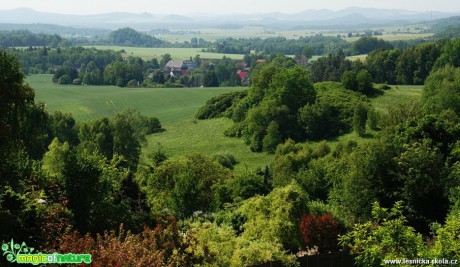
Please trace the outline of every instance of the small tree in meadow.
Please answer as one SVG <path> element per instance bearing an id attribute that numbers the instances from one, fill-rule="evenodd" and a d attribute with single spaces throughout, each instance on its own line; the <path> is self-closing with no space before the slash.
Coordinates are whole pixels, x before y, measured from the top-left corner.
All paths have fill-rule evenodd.
<path id="1" fill-rule="evenodd" d="M 365 134 L 366 128 L 367 112 L 366 108 L 362 103 L 358 103 L 355 108 L 354 112 L 353 121 L 353 129 L 361 136 Z"/>

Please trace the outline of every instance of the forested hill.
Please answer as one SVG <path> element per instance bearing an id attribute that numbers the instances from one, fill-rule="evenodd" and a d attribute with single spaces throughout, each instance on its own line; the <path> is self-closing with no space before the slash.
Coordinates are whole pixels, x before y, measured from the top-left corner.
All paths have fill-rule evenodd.
<path id="1" fill-rule="evenodd" d="M 130 28 L 121 28 L 111 33 L 108 38 L 108 43 L 112 45 L 129 46 L 152 47 L 156 47 L 164 45 L 166 42 L 147 34 L 136 31 Z"/>

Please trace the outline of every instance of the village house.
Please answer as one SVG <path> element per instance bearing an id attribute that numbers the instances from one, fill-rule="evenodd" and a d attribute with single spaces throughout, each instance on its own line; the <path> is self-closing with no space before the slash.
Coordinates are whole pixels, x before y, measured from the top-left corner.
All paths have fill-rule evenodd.
<path id="1" fill-rule="evenodd" d="M 190 70 L 197 68 L 197 64 L 195 62 L 188 60 L 184 61 L 180 60 L 170 60 L 165 66 L 163 71 L 170 76 L 177 77 L 183 75 L 188 75 Z"/>

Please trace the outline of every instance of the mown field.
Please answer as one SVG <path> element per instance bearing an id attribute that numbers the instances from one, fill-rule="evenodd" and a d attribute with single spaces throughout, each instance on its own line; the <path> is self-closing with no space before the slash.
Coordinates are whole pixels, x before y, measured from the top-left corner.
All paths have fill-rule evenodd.
<path id="1" fill-rule="evenodd" d="M 51 81 L 52 75 L 32 75 L 27 78 L 27 81 L 35 90 L 37 100 L 45 102 L 50 111 L 60 110 L 66 112 L 71 112 L 78 121 L 88 120 L 103 116 L 111 116 L 127 107 L 131 107 L 149 116 L 157 116 L 162 123 L 176 122 L 192 118 L 197 109 L 208 99 L 215 95 L 232 91 L 242 90 L 242 87 L 196 88 L 123 88 L 112 86 L 83 86 L 63 85 L 53 84 Z"/>
<path id="2" fill-rule="evenodd" d="M 221 59 L 225 56 L 229 57 L 235 60 L 239 60 L 243 59 L 244 55 L 242 54 L 226 54 L 206 52 L 201 52 L 202 48 L 149 48 L 137 47 L 115 46 L 83 46 L 89 48 L 94 47 L 99 50 L 110 50 L 119 51 L 123 49 L 125 50 L 126 54 L 143 58 L 145 60 L 150 60 L 153 58 L 161 59 L 162 55 L 169 53 L 173 59 L 180 60 L 187 60 L 198 55 L 203 59 Z"/>
<path id="3" fill-rule="evenodd" d="M 207 120 L 195 120 L 193 117 L 197 109 L 213 96 L 225 92 L 240 90 L 244 88 L 195 88 L 147 89 L 143 88 L 131 89 L 112 86 L 73 86 L 52 84 L 50 75 L 33 75 L 28 77 L 27 81 L 36 90 L 36 100 L 45 102 L 50 111 L 59 110 L 66 112 L 71 112 L 78 121 L 83 121 L 102 116 L 111 116 L 126 107 L 132 107 L 149 116 L 157 116 L 166 131 L 148 136 L 147 141 L 143 148 L 142 158 L 158 148 L 159 143 L 170 158 L 175 158 L 197 152 L 210 155 L 228 153 L 234 155 L 239 163 L 235 167 L 236 171 L 253 170 L 258 167 L 262 168 L 273 160 L 273 156 L 265 153 L 252 153 L 242 139 L 231 138 L 224 136 L 223 131 L 232 125 L 232 121 L 226 118 Z M 373 106 L 380 112 L 384 112 L 392 105 L 421 98 L 422 86 L 402 86 L 393 85 L 391 89 L 385 91 L 383 95 L 370 100 Z M 354 140 L 360 142 L 373 137 L 372 133 L 362 138 L 353 132 L 335 139 L 327 140 L 333 149 L 339 141 Z M 307 143 L 314 149 L 318 143 L 314 142 Z"/>

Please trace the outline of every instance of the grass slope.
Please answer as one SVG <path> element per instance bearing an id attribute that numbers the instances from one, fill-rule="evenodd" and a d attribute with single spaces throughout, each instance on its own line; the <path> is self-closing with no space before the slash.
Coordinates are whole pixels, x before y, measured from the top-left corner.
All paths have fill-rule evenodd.
<path id="1" fill-rule="evenodd" d="M 423 85 L 392 85 L 390 90 L 385 90 L 383 96 L 375 97 L 376 98 L 371 98 L 371 102 L 374 107 L 377 111 L 383 112 L 387 111 L 389 106 L 410 101 L 417 101 L 421 99 Z"/>
<path id="2" fill-rule="evenodd" d="M 230 153 L 237 159 L 238 163 L 235 167 L 235 171 L 253 170 L 259 167 L 262 169 L 272 161 L 274 155 L 269 155 L 265 153 L 254 153 L 250 151 L 249 147 L 245 145 L 242 139 L 226 137 L 223 133 L 226 128 L 230 127 L 233 123 L 229 118 L 218 118 L 220 119 L 202 120 L 196 120 L 190 119 L 165 125 L 166 131 L 148 137 L 148 144 L 144 149 L 144 156 L 151 151 L 158 149 L 158 143 L 160 143 L 167 155 L 172 158 L 179 158 L 185 155 L 197 152 L 203 153 L 209 155 Z"/>
<path id="3" fill-rule="evenodd" d="M 126 107 L 131 107 L 149 116 L 157 116 L 162 124 L 180 121 L 192 118 L 197 109 L 213 96 L 226 92 L 242 90 L 242 87 L 194 88 L 122 88 L 114 86 L 86 86 L 58 85 L 51 82 L 52 75 L 32 75 L 27 77 L 27 81 L 35 90 L 37 100 L 46 103 L 49 111 L 59 110 L 72 113 L 76 120 L 81 121 L 88 120 L 103 116 L 112 116 Z"/>
<path id="4" fill-rule="evenodd" d="M 159 142 L 169 157 L 176 158 L 189 154 L 198 152 L 210 155 L 221 153 L 229 153 L 235 156 L 239 162 L 235 170 L 252 170 L 258 167 L 262 168 L 272 160 L 273 156 L 262 153 L 252 153 L 241 139 L 225 137 L 222 132 L 232 124 L 231 120 L 225 118 L 212 120 L 196 121 L 193 117 L 197 109 L 205 103 L 211 97 L 225 92 L 242 90 L 242 87 L 230 88 L 173 88 L 157 89 L 141 88 L 131 89 L 112 86 L 86 86 L 56 85 L 51 82 L 51 75 L 32 75 L 27 78 L 27 82 L 35 89 L 37 101 L 44 101 L 50 111 L 59 110 L 72 113 L 75 118 L 79 121 L 87 120 L 102 116 L 112 116 L 125 107 L 132 107 L 144 114 L 157 116 L 160 120 L 166 131 L 146 137 L 148 141 L 143 148 L 143 158 L 156 148 Z"/>

